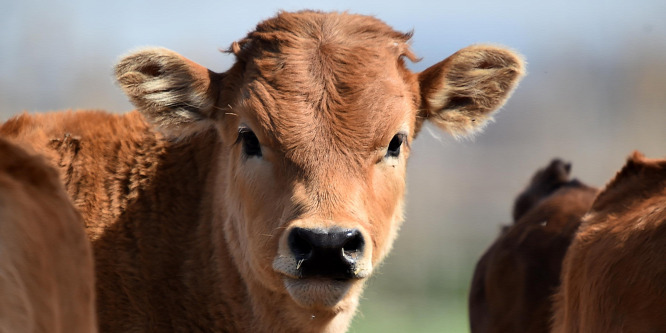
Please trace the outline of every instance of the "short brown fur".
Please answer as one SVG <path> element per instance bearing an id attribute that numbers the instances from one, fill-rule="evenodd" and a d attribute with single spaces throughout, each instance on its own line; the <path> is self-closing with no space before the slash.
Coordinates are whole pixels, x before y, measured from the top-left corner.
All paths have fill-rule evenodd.
<path id="1" fill-rule="evenodd" d="M 648 159 L 635 152 L 623 168 L 598 196 L 590 212 L 585 218 L 564 260 L 561 287 L 557 297 L 553 332 L 586 333 L 637 332 L 666 332 L 666 264 L 666 171 L 666 159 Z"/>
<path id="2" fill-rule="evenodd" d="M 97 328 L 95 305 L 93 256 L 90 243 L 85 235 L 81 217 L 72 204 L 59 179 L 56 171 L 41 156 L 34 156 L 0 137 L 0 332 L 5 333 L 29 332 L 80 333 L 96 332 Z"/>

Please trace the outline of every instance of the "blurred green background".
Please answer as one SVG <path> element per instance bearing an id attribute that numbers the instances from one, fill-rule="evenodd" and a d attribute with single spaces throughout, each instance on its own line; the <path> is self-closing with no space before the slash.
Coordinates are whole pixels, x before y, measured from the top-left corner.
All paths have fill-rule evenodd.
<path id="1" fill-rule="evenodd" d="M 486 131 L 473 140 L 459 142 L 428 126 L 414 144 L 409 166 L 406 222 L 390 256 L 370 281 L 350 332 L 468 332 L 466 297 L 475 262 L 498 233 L 500 224 L 509 222 L 512 201 L 534 171 L 557 156 L 573 162 L 573 174 L 591 185 L 603 186 L 633 150 L 639 149 L 651 157 L 666 157 L 666 2 L 662 0 L 644 1 L 595 0 L 587 1 L 360 1 L 344 0 L 311 2 L 295 1 L 118 1 L 0 0 L 0 121 L 24 110 L 33 112 L 62 109 L 97 108 L 120 113 L 133 108 L 113 82 L 111 68 L 118 57 L 132 49 L 151 45 L 168 47 L 218 72 L 229 67 L 233 58 L 219 52 L 254 28 L 257 22 L 274 15 L 278 9 L 292 10 L 303 9 L 341 10 L 374 15 L 402 31 L 414 30 L 413 51 L 424 60 L 409 66 L 418 72 L 465 46 L 485 42 L 507 45 L 526 56 L 529 75 Z"/>

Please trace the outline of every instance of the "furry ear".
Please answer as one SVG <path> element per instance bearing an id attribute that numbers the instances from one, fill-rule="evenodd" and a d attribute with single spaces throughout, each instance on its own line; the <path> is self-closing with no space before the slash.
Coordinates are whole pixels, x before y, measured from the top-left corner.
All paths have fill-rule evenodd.
<path id="1" fill-rule="evenodd" d="M 419 74 L 420 87 L 422 96 L 421 117 L 428 119 L 457 138 L 466 136 L 470 136 L 483 129 L 492 118 L 492 114 L 504 104 L 524 74 L 524 62 L 521 56 L 507 49 L 492 46 L 478 45 L 464 48 L 441 62 L 427 69 Z"/>
<path id="2" fill-rule="evenodd" d="M 218 92 L 216 88 L 221 76 L 172 51 L 161 48 L 148 48 L 130 54 L 121 59 L 115 68 L 115 75 L 121 87 L 128 96 L 130 100 L 146 118 L 161 129 L 169 138 L 183 138 L 208 128 L 213 125 L 214 110 Z"/>

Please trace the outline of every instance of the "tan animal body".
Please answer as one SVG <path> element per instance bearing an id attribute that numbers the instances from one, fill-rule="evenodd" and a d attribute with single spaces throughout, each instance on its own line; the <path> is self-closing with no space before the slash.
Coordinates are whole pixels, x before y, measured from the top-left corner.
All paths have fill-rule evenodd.
<path id="1" fill-rule="evenodd" d="M 3 124 L 0 133 L 46 154 L 59 169 L 73 201 L 81 211 L 95 250 L 100 327 L 106 332 L 205 331 L 270 332 L 345 332 L 355 311 L 365 281 L 389 251 L 402 221 L 405 171 L 412 141 L 427 119 L 455 136 L 467 136 L 482 128 L 510 94 L 523 74 L 523 60 L 510 50 L 491 46 L 471 46 L 418 74 L 409 71 L 404 62 L 415 59 L 408 46 L 409 34 L 399 33 L 375 18 L 357 15 L 306 11 L 281 14 L 263 22 L 230 49 L 237 61 L 226 73 L 215 73 L 171 51 L 157 48 L 139 51 L 122 59 L 116 68 L 117 80 L 139 111 L 117 116 L 98 112 L 72 112 L 18 117 Z"/>
<path id="2" fill-rule="evenodd" d="M 551 322 L 552 296 L 559 286 L 562 261 L 584 214 L 588 211 L 598 191 L 570 177 L 571 165 L 556 158 L 546 167 L 536 172 L 527 188 L 516 198 L 514 209 L 514 223 L 503 228 L 502 232 L 477 263 L 470 291 L 469 302 L 470 325 L 472 333 L 507 332 L 548 332 Z"/>
<path id="3" fill-rule="evenodd" d="M 35 156 L 0 137 L 0 333 L 88 333 L 97 331 L 94 291 L 95 287 L 92 249 L 83 227 L 83 220 L 72 204 L 60 181 L 58 174 L 41 156 Z"/>
<path id="4" fill-rule="evenodd" d="M 635 152 L 622 169 L 597 197 L 589 213 L 585 217 L 566 255 L 563 265 L 561 289 L 556 296 L 555 314 L 553 332 L 582 333 L 603 333 L 624 332 L 641 333 L 666 331 L 666 159 L 648 159 Z"/>

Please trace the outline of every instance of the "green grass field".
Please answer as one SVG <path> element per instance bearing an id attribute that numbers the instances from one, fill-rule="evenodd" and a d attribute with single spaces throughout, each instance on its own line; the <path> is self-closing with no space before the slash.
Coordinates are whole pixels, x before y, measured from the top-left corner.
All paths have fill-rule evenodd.
<path id="1" fill-rule="evenodd" d="M 384 333 L 427 332 L 461 333 L 469 332 L 467 317 L 467 292 L 465 288 L 461 290 L 433 291 L 413 294 L 397 289 L 393 292 L 388 292 L 380 285 L 373 286 L 372 281 L 365 292 L 358 312 L 349 331 L 353 333 L 363 333 L 380 332 Z"/>

